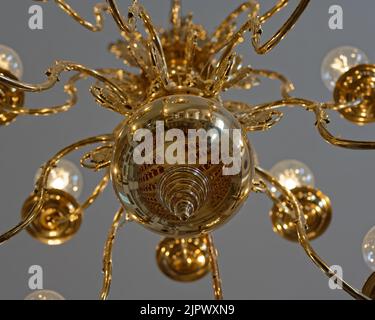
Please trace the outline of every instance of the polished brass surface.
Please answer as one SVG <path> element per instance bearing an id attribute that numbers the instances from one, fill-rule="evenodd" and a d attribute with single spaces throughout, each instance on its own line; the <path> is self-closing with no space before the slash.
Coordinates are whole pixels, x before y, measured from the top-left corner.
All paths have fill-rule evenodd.
<path id="1" fill-rule="evenodd" d="M 112 280 L 112 253 L 116 235 L 118 230 L 121 226 L 121 220 L 124 216 L 124 211 L 122 207 L 116 212 L 111 227 L 108 233 L 107 240 L 105 244 L 103 255 L 103 273 L 104 273 L 102 289 L 100 295 L 100 300 L 106 300 L 108 297 Z M 126 221 L 124 218 L 124 222 Z"/>
<path id="2" fill-rule="evenodd" d="M 363 294 L 367 295 L 369 297 L 373 300 L 375 300 L 375 272 L 370 275 L 370 276 L 366 281 L 362 289 Z"/>
<path id="3" fill-rule="evenodd" d="M 266 171 L 259 167 L 255 167 L 255 172 L 258 178 L 256 182 L 254 190 L 258 192 L 265 192 L 274 202 L 273 193 L 269 188 L 268 185 L 275 187 L 290 203 L 293 209 L 291 212 L 293 216 L 297 229 L 298 241 L 299 243 L 313 263 L 330 279 L 335 278 L 341 285 L 342 289 L 355 299 L 360 300 L 369 300 L 370 298 L 358 290 L 353 287 L 339 276 L 331 269 L 330 264 L 326 263 L 318 254 L 311 245 L 307 235 L 307 227 L 303 212 L 302 206 L 292 191 L 284 187 L 277 179 L 273 177 Z"/>
<path id="4" fill-rule="evenodd" d="M 363 124 L 370 123 L 375 121 L 375 90 L 374 86 L 375 80 L 375 65 L 359 65 L 354 67 L 345 73 L 338 79 L 334 92 L 334 99 L 337 104 L 347 106 L 338 110 L 344 118 L 357 124 Z"/>
<path id="5" fill-rule="evenodd" d="M 328 227 L 331 221 L 332 211 L 330 199 L 320 191 L 308 186 L 296 187 L 291 191 L 301 205 L 303 211 L 307 229 L 306 233 L 309 240 L 312 240 L 322 235 Z M 270 213 L 270 216 L 273 227 L 273 231 L 288 240 L 298 242 L 297 227 L 294 221 L 294 214 L 291 212 L 293 209 L 285 196 L 281 196 L 274 205 Z"/>
<path id="6" fill-rule="evenodd" d="M 97 143 L 107 143 L 113 141 L 113 137 L 112 133 L 107 135 L 100 135 L 81 140 L 66 147 L 58 152 L 50 159 L 46 163 L 42 168 L 39 179 L 36 184 L 34 192 L 37 199 L 38 199 L 36 203 L 17 225 L 0 235 L 0 244 L 7 241 L 29 226 L 38 216 L 39 213 L 43 206 L 47 192 L 46 189 L 48 178 L 51 171 L 58 161 L 69 154 L 85 146 Z M 88 208 L 104 189 L 105 183 L 101 183 L 94 191 L 93 195 L 90 195 L 84 206 Z"/>
<path id="7" fill-rule="evenodd" d="M 83 213 L 80 209 L 79 205 L 73 196 L 63 191 L 54 189 L 48 189 L 46 193 L 43 205 L 38 216 L 26 229 L 31 236 L 44 243 L 50 245 L 59 245 L 64 243 L 71 239 L 78 231 L 80 227 Z M 30 210 L 38 201 L 38 197 L 32 194 L 25 202 L 22 209 L 22 217 L 24 218 Z"/>
<path id="8" fill-rule="evenodd" d="M 245 34 L 250 32 L 252 45 L 258 54 L 265 54 L 275 47 L 293 27 L 308 5 L 310 0 L 301 0 L 281 27 L 267 41 L 262 41 L 262 29 L 272 17 L 291 4 L 289 0 L 277 0 L 269 10 L 264 11 L 256 0 L 246 1 L 228 15 L 211 35 L 203 26 L 194 23 L 192 15 L 182 16 L 181 0 L 172 0 L 170 15 L 171 27 L 162 30 L 154 26 L 150 16 L 140 2 L 135 0 L 124 15 L 115 0 L 98 3 L 93 7 L 94 23 L 87 20 L 64 0 L 52 1 L 79 24 L 93 32 L 101 32 L 105 15 L 111 16 L 121 34 L 121 39 L 109 45 L 109 51 L 131 68 L 90 68 L 78 63 L 59 60 L 46 71 L 46 81 L 36 84 L 21 82 L 5 71 L 0 71 L 0 125 L 8 124 L 18 116 L 46 116 L 68 111 L 78 103 L 77 82 L 88 78 L 95 80 L 89 91 L 100 106 L 117 113 L 121 122 L 110 134 L 97 136 L 79 141 L 61 150 L 44 165 L 33 194 L 24 206 L 22 220 L 14 227 L 0 235 L 0 245 L 26 228 L 36 238 L 46 243 L 55 244 L 67 241 L 78 229 L 82 216 L 82 210 L 91 206 L 105 188 L 109 180 L 109 168 L 114 188 L 122 204 L 113 221 L 105 246 L 103 258 L 104 281 L 100 299 L 107 299 L 112 278 L 112 251 L 115 237 L 126 209 L 129 218 L 151 230 L 172 238 L 165 239 L 174 250 L 174 262 L 159 245 L 158 254 L 163 266 L 176 277 L 200 278 L 206 271 L 211 271 L 214 297 L 222 300 L 223 294 L 216 249 L 210 232 L 230 219 L 246 199 L 251 189 L 265 192 L 275 204 L 272 215 L 275 230 L 283 237 L 299 242 L 310 259 L 330 278 L 336 275 L 329 266 L 313 249 L 308 240 L 321 235 L 328 226 L 331 216 L 330 200 L 318 190 L 304 187 L 290 191 L 258 166 L 254 175 L 254 152 L 248 143 L 247 132 L 268 130 L 282 120 L 284 107 L 302 107 L 313 114 L 316 128 L 323 139 L 334 146 L 360 150 L 375 149 L 375 141 L 356 141 L 333 135 L 328 129 L 328 112 L 338 112 L 351 121 L 358 124 L 373 122 L 375 118 L 374 97 L 375 69 L 373 65 L 355 66 L 337 81 L 333 102 L 318 102 L 292 96 L 294 86 L 286 77 L 272 70 L 255 69 L 244 64 L 243 59 L 235 50 L 238 45 L 246 40 Z M 194 165 L 136 165 L 130 160 L 133 146 L 129 143 L 136 128 L 153 128 L 156 119 L 164 120 L 169 128 L 231 128 L 242 128 L 241 141 L 234 141 L 242 146 L 242 167 L 239 174 L 232 176 L 221 175 L 222 164 Z M 92 171 L 106 170 L 103 177 L 85 202 L 80 205 L 68 195 L 55 190 L 45 189 L 49 174 L 58 161 L 72 152 L 93 144 L 102 144 L 81 157 L 81 164 Z M 231 89 L 249 90 L 262 84 L 262 77 L 281 82 L 280 100 L 254 105 L 243 102 L 222 100 L 221 93 Z M 65 102 L 46 107 L 30 108 L 23 105 L 24 93 L 39 93 L 53 88 L 65 72 L 74 73 L 63 86 L 67 97 Z M 367 299 L 374 294 L 367 283 L 362 294 L 343 280 L 343 289 L 356 299 Z M 181 249 L 183 240 L 194 264 L 186 264 Z M 278 199 L 267 185 L 272 184 L 282 195 Z"/>
<path id="9" fill-rule="evenodd" d="M 164 98 L 160 98 L 141 108 L 129 119 L 115 143 L 114 154 L 111 165 L 111 174 L 115 190 L 122 204 L 135 220 L 151 230 L 169 237 L 192 237 L 213 230 L 222 225 L 234 215 L 246 199 L 250 191 L 254 165 L 253 152 L 246 136 L 241 130 L 241 126 L 233 115 L 225 109 L 219 101 L 191 95 L 174 95 Z M 196 162 L 188 165 L 187 156 L 190 150 L 187 138 L 182 146 L 185 153 L 184 159 L 187 164 L 158 164 L 157 146 L 164 144 L 166 150 L 171 142 L 158 141 L 157 130 L 157 120 L 163 123 L 165 132 L 170 129 L 180 129 L 186 133 L 190 129 L 210 131 L 215 130 L 215 138 L 210 140 L 207 150 L 200 150 L 200 146 L 196 147 Z M 240 136 L 235 140 L 229 133 L 230 145 L 236 145 L 241 153 L 241 158 L 238 173 L 224 175 L 223 170 L 226 166 L 221 158 L 215 164 L 210 147 L 223 135 L 224 130 L 240 129 Z M 138 129 L 147 128 L 152 132 L 151 143 L 155 149 L 150 154 L 152 160 L 150 164 L 139 164 L 135 163 L 133 156 L 136 145 L 134 136 Z M 207 154 L 207 164 L 200 164 L 198 160 L 202 151 Z"/>
<path id="10" fill-rule="evenodd" d="M 198 280 L 205 276 L 210 270 L 210 259 L 206 237 L 198 237 L 196 238 L 182 238 L 178 239 L 174 238 L 164 238 L 159 244 L 156 250 L 156 259 L 158 267 L 165 275 L 174 280 L 184 282 L 189 282 Z"/>
<path id="11" fill-rule="evenodd" d="M 0 126 L 9 124 L 14 121 L 17 116 L 13 111 L 18 108 L 23 106 L 24 100 L 24 92 L 21 90 L 9 87 L 1 83 L 0 84 Z M 9 72 L 5 70 L 0 69 L 0 74 L 4 75 L 15 80 L 18 79 Z"/>
<path id="12" fill-rule="evenodd" d="M 210 261 L 210 265 L 212 278 L 212 285 L 214 293 L 215 300 L 223 300 L 223 296 L 222 281 L 220 274 L 218 259 L 218 251 L 215 246 L 212 234 L 206 234 L 205 236 L 206 242 L 207 240 Z"/>

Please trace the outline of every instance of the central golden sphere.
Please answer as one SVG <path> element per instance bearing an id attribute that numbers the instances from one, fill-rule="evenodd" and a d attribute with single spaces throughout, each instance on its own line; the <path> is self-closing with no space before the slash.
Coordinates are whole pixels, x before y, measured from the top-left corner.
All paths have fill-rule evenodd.
<path id="1" fill-rule="evenodd" d="M 111 172 L 114 188 L 122 204 L 133 219 L 153 231 L 171 237 L 190 237 L 213 230 L 224 223 L 233 216 L 246 199 L 251 188 L 254 166 L 252 149 L 239 123 L 231 113 L 225 109 L 220 101 L 191 95 L 174 95 L 155 100 L 136 111 L 124 125 L 117 137 L 111 168 Z"/>

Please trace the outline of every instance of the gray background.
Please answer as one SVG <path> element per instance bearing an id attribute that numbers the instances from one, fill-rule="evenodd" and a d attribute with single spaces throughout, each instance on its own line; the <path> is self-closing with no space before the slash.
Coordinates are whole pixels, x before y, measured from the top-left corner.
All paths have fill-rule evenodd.
<path id="1" fill-rule="evenodd" d="M 287 158 L 298 159 L 309 165 L 315 174 L 317 187 L 324 191 L 332 199 L 334 214 L 332 223 L 326 234 L 312 244 L 330 264 L 338 264 L 344 267 L 344 277 L 360 288 L 370 273 L 362 258 L 361 243 L 364 235 L 375 223 L 373 199 L 374 195 L 374 152 L 352 151 L 331 147 L 321 139 L 315 130 L 313 114 L 298 110 L 289 110 L 281 123 L 270 131 L 249 135 L 264 168 L 269 168 L 278 161 Z M 272 232 L 268 214 L 271 204 L 265 196 L 252 194 L 241 211 L 231 222 L 216 232 L 215 237 L 220 254 L 220 263 L 226 299 L 348 299 L 343 292 L 329 290 L 327 279 L 308 259 L 299 247 L 280 238 Z M 23 299 L 30 291 L 28 287 L 28 267 L 35 264 L 43 266 L 45 288 L 58 291 L 68 299 L 96 299 L 102 284 L 101 270 L 102 248 L 118 202 L 110 188 L 87 213 L 81 231 L 73 240 L 62 246 L 49 247 L 34 241 L 25 231 L 0 248 L 0 299 Z M 297 84 L 296 95 L 323 101 L 331 100 L 330 93 L 320 80 L 320 67 L 323 57 L 330 49 L 343 45 L 357 46 L 366 52 L 371 60 L 375 60 L 373 15 L 375 4 L 373 0 L 314 0 L 295 28 L 275 50 L 266 56 L 257 56 L 247 42 L 239 49 L 254 67 L 272 69 L 282 72 Z M 10 127 L 0 127 L 1 207 L 0 232 L 17 223 L 22 202 L 32 190 L 34 173 L 41 164 L 58 150 L 74 141 L 97 134 L 110 132 L 120 120 L 119 116 L 97 106 L 88 91 L 89 81 L 81 85 L 79 106 L 67 113 L 47 118 L 20 117 Z M 56 59 L 70 59 L 92 67 L 122 66 L 106 49 L 108 43 L 120 37 L 112 19 L 107 17 L 103 33 L 92 33 L 75 23 L 52 3 L 44 4 L 44 31 L 32 31 L 28 29 L 28 9 L 32 1 L 2 0 L 0 14 L 0 42 L 14 48 L 21 55 L 25 70 L 23 80 L 30 82 L 44 81 L 44 71 Z M 115 247 L 113 283 L 110 297 L 116 299 L 203 299 L 212 297 L 210 277 L 189 285 L 172 282 L 159 272 L 155 263 L 155 249 L 160 237 L 133 223 L 122 229 Z M 195 11 L 195 21 L 206 25 L 210 31 L 241 1 L 206 0 L 183 1 L 184 12 Z M 266 81 L 262 86 L 250 92 L 232 91 L 224 96 L 253 103 L 278 99 L 278 84 Z M 333 131 L 352 138 L 371 138 L 375 136 L 374 126 L 356 127 L 333 115 Z M 143 0 L 157 25 L 167 25 L 169 0 Z M 26 104 L 35 106 L 52 104 L 64 99 L 61 85 L 48 93 L 28 95 Z M 341 4 L 344 10 L 344 30 L 332 31 L 328 28 L 328 7 L 333 4 Z M 91 18 L 91 8 L 95 1 L 69 1 L 88 18 Z M 87 194 L 99 178 L 99 174 L 83 171 Z M 265 35 L 269 35 L 290 12 L 290 8 L 266 26 Z M 130 1 L 120 1 L 124 13 Z M 261 1 L 267 9 L 275 2 Z M 291 1 L 293 8 L 298 1 Z"/>

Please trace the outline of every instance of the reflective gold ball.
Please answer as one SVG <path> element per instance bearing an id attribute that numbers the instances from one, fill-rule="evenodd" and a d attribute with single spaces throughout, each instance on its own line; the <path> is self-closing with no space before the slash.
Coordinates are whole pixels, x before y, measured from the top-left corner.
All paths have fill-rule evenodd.
<path id="1" fill-rule="evenodd" d="M 235 214 L 246 199 L 250 191 L 254 168 L 253 153 L 246 136 L 237 120 L 219 101 L 192 95 L 174 95 L 157 99 L 141 108 L 125 123 L 122 130 L 117 137 L 114 150 L 114 155 L 111 165 L 111 174 L 114 188 L 122 204 L 133 219 L 152 231 L 171 237 L 193 237 L 221 226 Z"/>
<path id="2" fill-rule="evenodd" d="M 170 238 L 166 238 L 159 243 L 156 252 L 156 258 L 158 266 L 165 275 L 174 280 L 184 282 L 189 282 L 198 280 L 206 275 L 210 271 L 209 259 L 209 255 L 206 238 L 202 237 L 197 238 L 179 239 Z"/>
<path id="3" fill-rule="evenodd" d="M 325 232 L 329 225 L 331 220 L 332 214 L 330 199 L 320 191 L 308 186 L 296 187 L 291 191 L 300 203 L 302 207 L 307 227 L 306 233 L 309 240 L 317 238 Z M 293 208 L 283 195 L 279 199 L 279 203 L 274 205 L 270 213 L 272 223 L 274 232 L 288 240 L 296 242 L 298 241 L 297 229 L 296 224 L 293 220 Z"/>
<path id="4" fill-rule="evenodd" d="M 41 210 L 37 217 L 26 229 L 31 236 L 45 244 L 52 245 L 59 245 L 64 243 L 71 239 L 79 230 L 82 220 L 82 211 L 79 205 L 73 196 L 63 191 L 55 189 L 47 189 L 45 195 L 45 199 Z M 38 201 L 38 197 L 32 194 L 25 202 L 22 209 L 22 217 L 26 217 Z"/>

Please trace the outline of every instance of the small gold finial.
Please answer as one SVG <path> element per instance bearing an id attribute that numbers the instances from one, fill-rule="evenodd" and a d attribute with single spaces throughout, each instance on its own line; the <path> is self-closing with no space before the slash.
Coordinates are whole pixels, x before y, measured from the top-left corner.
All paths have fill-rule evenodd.
<path id="1" fill-rule="evenodd" d="M 180 239 L 170 238 L 166 238 L 160 242 L 156 250 L 156 257 L 157 263 L 160 269 L 165 275 L 174 280 L 184 282 L 189 282 L 198 280 L 205 276 L 210 271 L 209 260 L 209 253 L 206 238 L 204 237 L 199 237 L 195 238 Z"/>

